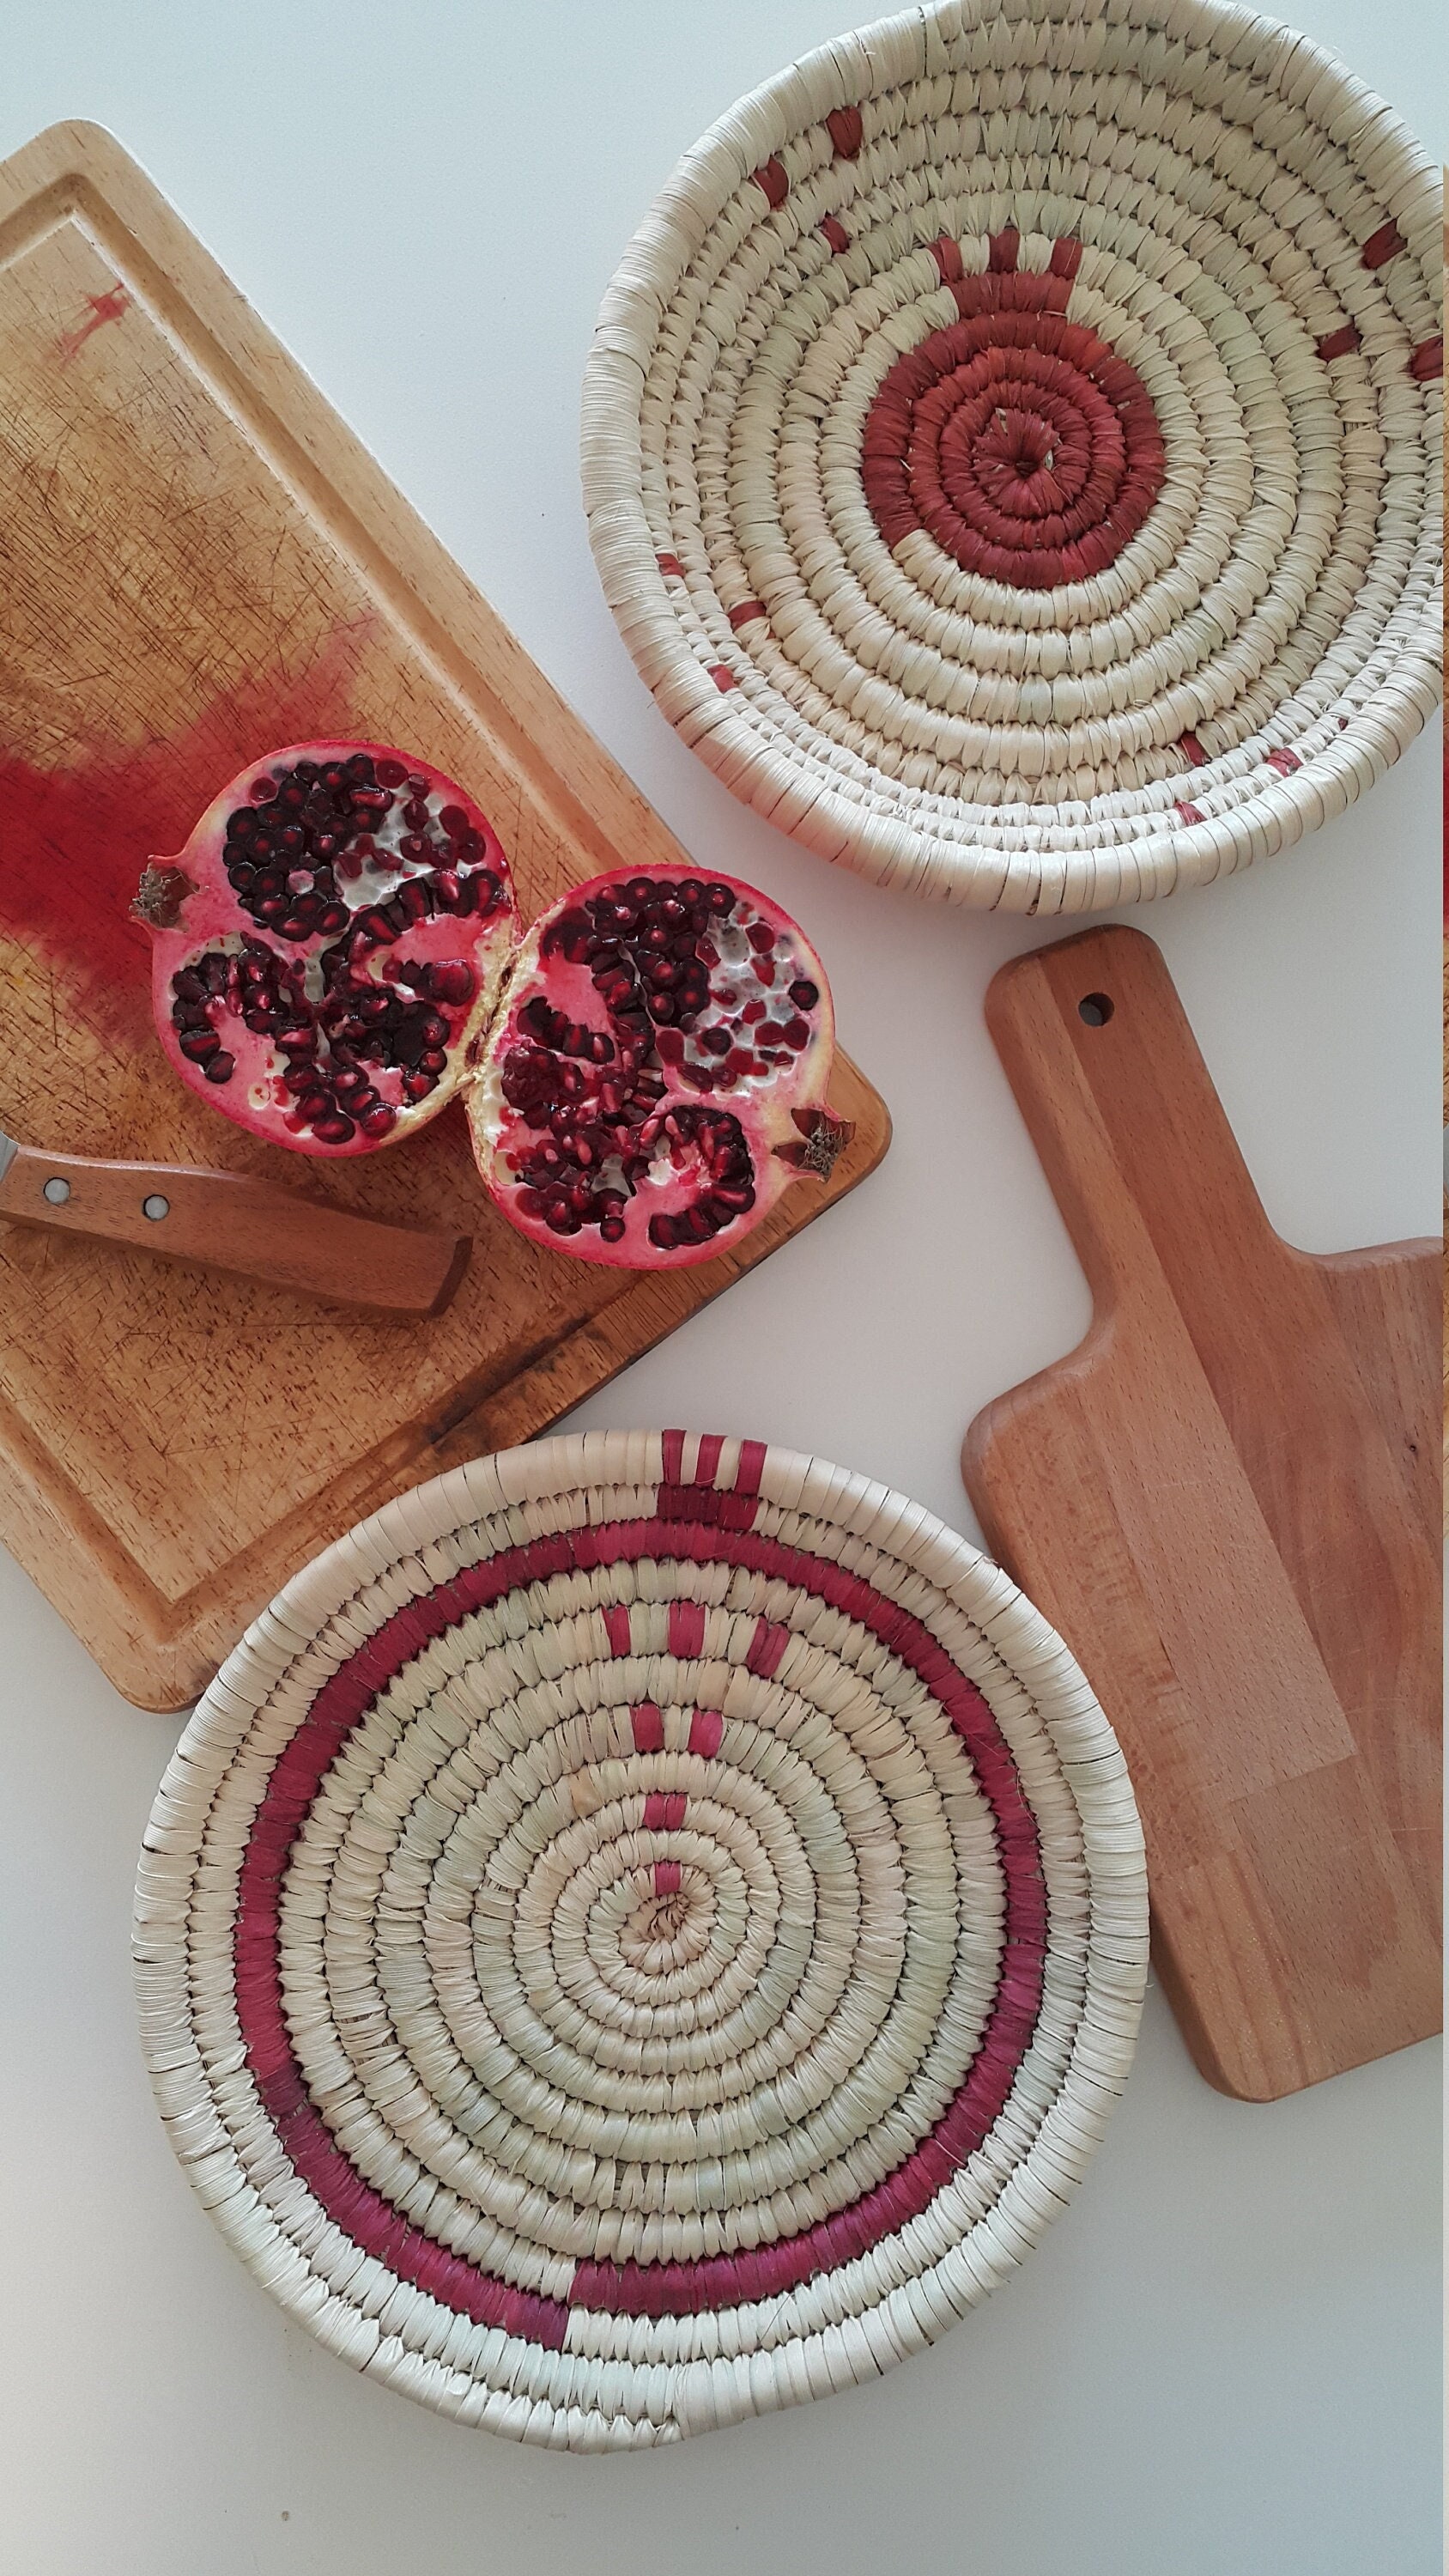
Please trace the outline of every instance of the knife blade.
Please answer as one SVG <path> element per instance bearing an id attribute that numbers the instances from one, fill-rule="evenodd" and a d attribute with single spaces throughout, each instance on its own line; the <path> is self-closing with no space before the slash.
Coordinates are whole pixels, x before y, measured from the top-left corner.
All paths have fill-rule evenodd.
<path id="1" fill-rule="evenodd" d="M 437 1315 L 448 1304 L 468 1264 L 472 1238 L 435 1230 L 398 1226 L 338 1208 L 250 1176 L 194 1167 L 122 1162 L 46 1153 L 0 1132 L 0 1218 L 121 1242 L 146 1251 L 381 1312 Z"/>

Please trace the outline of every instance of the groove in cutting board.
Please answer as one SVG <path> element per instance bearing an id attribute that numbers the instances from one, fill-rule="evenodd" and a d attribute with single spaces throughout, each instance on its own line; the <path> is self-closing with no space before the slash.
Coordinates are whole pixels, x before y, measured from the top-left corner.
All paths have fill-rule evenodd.
<path id="1" fill-rule="evenodd" d="M 1156 1961 L 1200 2068 L 1215 2085 L 1246 2098 L 1272 2098 L 1421 2037 L 1441 2026 L 1437 1930 L 1440 1794 L 1437 1366 L 1440 1247 L 1418 1242 L 1323 1257 L 1293 1251 L 1270 1228 L 1158 951 L 1141 933 L 1114 926 L 1061 942 L 1002 968 L 987 994 L 990 1030 L 1093 1288 L 1094 1322 L 1080 1349 L 987 1407 L 968 1432 L 963 1471 L 990 1545 L 1076 1652 L 1123 1741 L 1147 1831 Z"/>
<path id="2" fill-rule="evenodd" d="M 685 854 L 129 157 L 97 127 L 53 127 L 0 169 L 0 576 L 7 644 L 0 666 L 0 1128 L 57 1151 L 245 1169 L 385 1218 L 473 1234 L 474 1260 L 448 1312 L 421 1323 L 371 1317 L 75 1238 L 0 1224 L 0 1533 L 125 1694 L 156 1708 L 185 1705 L 289 1572 L 359 1517 L 422 1475 L 542 1431 L 865 1176 L 889 1141 L 885 1105 L 844 1058 L 830 1096 L 856 1132 L 829 1185 L 797 1187 L 740 1252 L 668 1277 L 618 1274 L 538 1249 L 497 1219 L 481 1189 L 456 1107 L 395 1151 L 325 1168 L 262 1145 L 202 1106 L 168 1075 L 150 1024 L 148 943 L 125 910 L 147 856 L 176 850 L 217 786 L 265 749 L 320 733 L 397 741 L 467 785 L 500 830 L 528 914 L 590 874 L 639 860 L 689 867 Z"/>

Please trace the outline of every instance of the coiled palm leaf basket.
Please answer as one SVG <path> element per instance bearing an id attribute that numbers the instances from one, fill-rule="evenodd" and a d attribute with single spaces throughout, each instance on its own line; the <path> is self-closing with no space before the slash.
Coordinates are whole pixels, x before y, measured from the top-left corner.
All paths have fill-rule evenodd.
<path id="1" fill-rule="evenodd" d="M 643 675 L 679 732 L 739 796 L 821 854 L 896 887 L 1020 911 L 1081 912 L 1210 879 L 1292 843 L 1367 787 L 1421 727 L 1439 695 L 1441 280 L 1439 178 L 1396 117 L 1339 64 L 1293 31 L 1209 0 L 954 0 L 882 22 L 811 55 L 734 107 L 681 163 L 624 257 L 603 304 L 585 384 L 583 484 L 604 592 Z"/>
<path id="2" fill-rule="evenodd" d="M 136 1975 L 147 2064 L 177 2157 L 229 2242 L 291 2315 L 358 2369 L 465 2422 L 557 2448 L 645 2447 L 872 2378 L 933 2339 L 1019 2263 L 1075 2184 L 1127 2073 L 1145 1980 L 1147 1923 L 1141 1828 L 1116 1741 L 1073 1659 L 1002 1573 L 923 1511 L 874 1483 L 760 1444 L 672 1432 L 559 1438 L 473 1462 L 390 1503 L 290 1584 L 232 1655 L 181 1737 L 147 1830 L 135 1911 Z"/>

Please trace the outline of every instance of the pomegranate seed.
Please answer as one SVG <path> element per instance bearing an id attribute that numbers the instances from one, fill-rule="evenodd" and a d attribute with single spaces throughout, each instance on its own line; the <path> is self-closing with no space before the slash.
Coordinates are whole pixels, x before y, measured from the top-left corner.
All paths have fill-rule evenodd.
<path id="1" fill-rule="evenodd" d="M 377 1140 L 388 1135 L 396 1124 L 396 1113 L 385 1105 L 380 1104 L 375 1108 L 369 1109 L 360 1121 L 362 1132 L 371 1139 Z"/>
<path id="2" fill-rule="evenodd" d="M 393 789 L 402 787 L 408 778 L 404 764 L 387 756 L 376 761 L 376 773 L 379 783 Z"/>
<path id="3" fill-rule="evenodd" d="M 774 984 L 776 971 L 773 959 L 763 956 L 757 956 L 754 961 L 754 973 L 757 980 L 768 987 Z"/>
<path id="4" fill-rule="evenodd" d="M 819 1000 L 818 988 L 807 979 L 797 979 L 789 986 L 789 998 L 801 1011 L 813 1009 Z"/>
<path id="5" fill-rule="evenodd" d="M 773 934 L 764 922 L 756 921 L 747 926 L 746 937 L 752 949 L 761 955 L 773 950 L 775 943 Z"/>
<path id="6" fill-rule="evenodd" d="M 202 1067 L 206 1080 L 219 1085 L 229 1081 L 235 1069 L 235 1058 L 229 1053 L 223 1051 L 210 1057 Z"/>
<path id="7" fill-rule="evenodd" d="M 327 1143 L 340 1144 L 351 1140 L 356 1131 L 353 1120 L 339 1111 L 335 1111 L 312 1122 L 314 1135 L 320 1140 Z"/>
<path id="8" fill-rule="evenodd" d="M 740 1018 L 746 1023 L 750 1025 L 760 1022 L 766 1017 L 768 1006 L 761 1001 L 755 1000 L 746 1004 Z"/>
<path id="9" fill-rule="evenodd" d="M 438 962 L 427 970 L 427 990 L 437 1002 L 470 1002 L 479 987 L 479 980 L 464 958 L 438 958 Z"/>

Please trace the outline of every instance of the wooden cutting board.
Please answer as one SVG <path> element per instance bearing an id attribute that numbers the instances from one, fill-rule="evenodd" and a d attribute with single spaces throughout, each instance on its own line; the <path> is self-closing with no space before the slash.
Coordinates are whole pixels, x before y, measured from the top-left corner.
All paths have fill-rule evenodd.
<path id="1" fill-rule="evenodd" d="M 99 128 L 51 128 L 0 171 L 0 1128 L 55 1150 L 246 1169 L 384 1217 L 473 1233 L 473 1263 L 449 1311 L 427 1323 L 381 1320 L 54 1232 L 0 1225 L 0 1534 L 126 1695 L 153 1708 L 186 1705 L 283 1579 L 357 1518 L 423 1475 L 542 1431 L 866 1175 L 889 1140 L 885 1107 L 848 1061 L 840 1063 L 831 1102 L 856 1131 L 827 1188 L 802 1182 L 742 1252 L 663 1279 L 615 1273 L 534 1248 L 494 1216 L 478 1183 L 457 1108 L 396 1151 L 325 1169 L 255 1142 L 192 1098 L 167 1072 L 149 1020 L 147 942 L 125 913 L 146 856 L 175 850 L 217 787 L 264 749 L 322 733 L 397 741 L 467 784 L 500 829 L 528 912 L 593 872 L 644 859 L 685 866 L 685 854 L 137 167 Z"/>
<path id="2" fill-rule="evenodd" d="M 968 1432 L 963 1472 L 991 1547 L 1076 1652 L 1123 1741 L 1146 1826 L 1156 1962 L 1200 2069 L 1220 2089 L 1249 2100 L 1276 2098 L 1439 2028 L 1438 1435 L 1439 1246 L 1416 1242 L 1317 1258 L 1289 1248 L 1270 1228 L 1156 946 L 1139 932 L 1110 926 L 1054 945 L 1004 967 L 988 990 L 987 1021 L 1094 1292 L 1094 1323 L 1075 1353 L 989 1405 Z"/>

